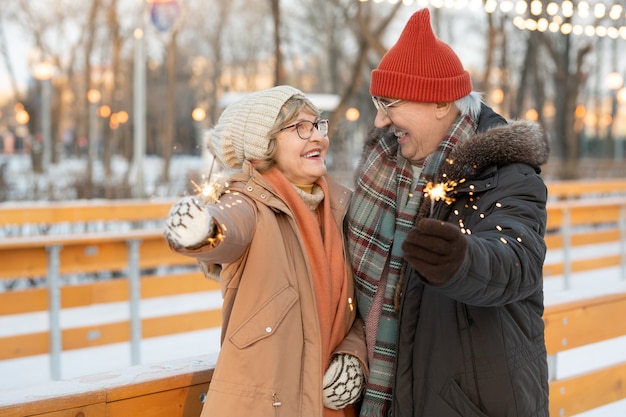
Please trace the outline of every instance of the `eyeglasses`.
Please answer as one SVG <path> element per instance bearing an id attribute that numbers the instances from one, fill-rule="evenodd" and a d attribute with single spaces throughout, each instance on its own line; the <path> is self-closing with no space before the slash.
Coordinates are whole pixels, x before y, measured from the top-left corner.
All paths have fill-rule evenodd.
<path id="1" fill-rule="evenodd" d="M 388 115 L 388 108 L 394 106 L 403 101 L 402 99 L 399 99 L 389 102 L 382 99 L 380 97 L 372 96 L 372 100 L 374 105 L 377 110 L 381 111 L 386 115 Z"/>
<path id="2" fill-rule="evenodd" d="M 328 133 L 329 121 L 326 119 L 321 119 L 315 122 L 307 121 L 301 121 L 291 125 L 285 127 L 279 130 L 281 131 L 295 127 L 296 130 L 300 139 L 305 140 L 310 139 L 313 134 L 314 127 L 323 137 L 326 137 Z"/>

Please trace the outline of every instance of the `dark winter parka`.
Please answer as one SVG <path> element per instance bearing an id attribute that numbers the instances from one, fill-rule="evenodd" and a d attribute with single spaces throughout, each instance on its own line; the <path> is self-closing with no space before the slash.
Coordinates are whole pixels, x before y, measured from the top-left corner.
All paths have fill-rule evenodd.
<path id="1" fill-rule="evenodd" d="M 432 216 L 459 226 L 467 232 L 468 248 L 459 271 L 440 287 L 431 285 L 409 266 L 405 280 L 400 310 L 400 322 L 394 391 L 393 417 L 543 417 L 548 416 L 548 369 L 544 338 L 542 269 L 546 251 L 545 240 L 547 189 L 539 174 L 541 165 L 547 161 L 548 149 L 543 133 L 535 123 L 520 121 L 500 126 L 497 119 L 486 120 L 483 113 L 479 133 L 469 140 L 458 144 L 451 154 L 454 163 L 445 168 L 447 179 L 459 182 L 453 193 L 454 203 L 438 202 Z M 429 207 L 419 211 L 418 217 L 427 215 Z"/>

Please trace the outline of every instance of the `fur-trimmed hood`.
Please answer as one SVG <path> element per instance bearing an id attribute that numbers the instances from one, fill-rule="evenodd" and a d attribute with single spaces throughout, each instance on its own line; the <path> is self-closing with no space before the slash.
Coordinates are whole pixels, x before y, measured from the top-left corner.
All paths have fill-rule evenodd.
<path id="1" fill-rule="evenodd" d="M 445 173 L 448 179 L 455 180 L 472 177 L 491 166 L 503 166 L 515 163 L 524 163 L 540 171 L 540 166 L 547 162 L 549 155 L 549 148 L 547 139 L 542 129 L 537 123 L 525 120 L 516 120 L 507 125 L 498 125 L 474 136 L 468 140 L 458 143 L 450 154 L 450 159 L 453 163 L 446 166 Z"/>

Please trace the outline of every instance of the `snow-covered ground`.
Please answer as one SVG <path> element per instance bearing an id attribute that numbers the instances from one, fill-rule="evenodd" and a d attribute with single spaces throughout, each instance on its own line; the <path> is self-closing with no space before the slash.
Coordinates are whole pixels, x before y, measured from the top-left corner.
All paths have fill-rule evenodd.
<path id="1" fill-rule="evenodd" d="M 34 201 L 45 204 L 46 201 L 70 201 L 77 198 L 77 184 L 83 182 L 87 167 L 87 162 L 85 158 L 66 157 L 61 162 L 51 165 L 48 174 L 38 174 L 33 172 L 30 157 L 25 154 L 5 155 L 0 152 L 0 183 L 5 188 L 0 188 L 0 203 Z M 170 161 L 168 182 L 164 183 L 160 177 L 163 169 L 163 159 L 152 156 L 146 156 L 144 160 L 143 178 L 144 188 L 144 195 L 152 197 L 174 197 L 184 192 L 190 185 L 189 173 L 198 173 L 208 175 L 210 159 L 186 155 L 174 155 Z M 119 185 L 124 184 L 124 178 L 128 175 L 130 184 L 134 184 L 136 175 L 134 169 L 125 159 L 115 155 L 111 162 L 111 175 L 105 179 L 104 167 L 99 160 L 94 163 L 93 172 L 94 183 L 99 184 Z"/>

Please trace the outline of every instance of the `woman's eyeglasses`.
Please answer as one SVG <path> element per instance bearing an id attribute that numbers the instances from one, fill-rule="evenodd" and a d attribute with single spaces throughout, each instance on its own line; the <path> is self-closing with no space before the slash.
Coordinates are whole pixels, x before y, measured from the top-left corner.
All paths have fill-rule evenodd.
<path id="1" fill-rule="evenodd" d="M 285 127 L 279 130 L 281 131 L 292 128 L 295 128 L 300 139 L 305 140 L 310 139 L 313 134 L 313 129 L 317 129 L 317 130 L 323 137 L 327 137 L 328 131 L 329 121 L 326 119 L 321 119 L 316 122 L 306 121 L 301 121 L 291 125 Z"/>
<path id="2" fill-rule="evenodd" d="M 403 101 L 402 99 L 399 99 L 389 102 L 382 99 L 380 97 L 372 96 L 372 100 L 376 109 L 383 112 L 384 114 L 388 116 L 388 108 L 396 105 Z"/>

